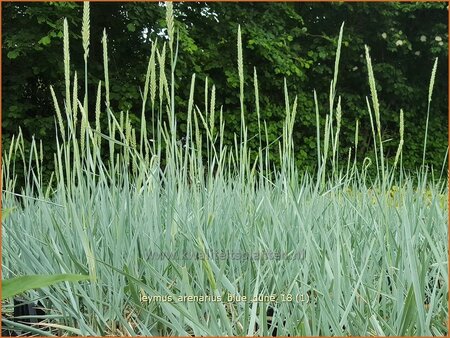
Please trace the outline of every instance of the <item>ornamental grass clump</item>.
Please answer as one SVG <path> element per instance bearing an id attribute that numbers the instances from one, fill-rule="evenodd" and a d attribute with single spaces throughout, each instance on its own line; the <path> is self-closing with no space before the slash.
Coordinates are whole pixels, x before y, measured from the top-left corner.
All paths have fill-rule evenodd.
<path id="1" fill-rule="evenodd" d="M 402 166 L 404 116 L 401 110 L 399 144 L 395 160 L 388 159 L 383 150 L 382 119 L 369 52 L 366 48 L 371 99 L 366 98 L 371 121 L 356 120 L 355 145 L 349 149 L 339 149 L 339 138 L 346 125 L 337 83 L 343 28 L 339 32 L 334 75 L 331 82 L 329 108 L 320 108 L 314 91 L 317 130 L 317 171 L 302 173 L 293 159 L 302 144 L 294 144 L 292 136 L 301 113 L 285 87 L 285 117 L 282 135 L 275 141 L 269 140 L 267 126 L 259 99 L 257 70 L 253 69 L 258 135 L 249 135 L 245 117 L 254 113 L 245 109 L 244 67 L 240 26 L 237 39 L 237 69 L 240 83 L 241 129 L 230 144 L 225 141 L 227 107 L 215 106 L 219 90 L 205 83 L 205 98 L 195 97 L 194 90 L 199 78 L 192 74 L 187 112 L 178 111 L 175 99 L 175 70 L 178 54 L 178 38 L 171 2 L 167 5 L 168 42 L 153 41 L 146 72 L 139 125 L 134 124 L 128 112 L 117 112 L 110 102 L 108 63 L 108 36 L 102 31 L 104 79 L 97 84 L 97 97 L 87 97 L 87 72 L 89 37 L 89 4 L 85 3 L 82 30 L 85 67 L 85 93 L 83 99 L 77 91 L 78 73 L 70 69 L 68 26 L 64 24 L 65 97 L 51 90 L 57 118 L 55 166 L 49 185 L 43 185 L 42 146 L 33 139 L 29 157 L 25 157 L 23 133 L 19 132 L 3 155 L 3 207 L 10 215 L 2 222 L 3 238 L 2 268 L 5 279 L 25 275 L 68 274 L 89 275 L 89 280 L 76 283 L 61 283 L 23 294 L 27 299 L 41 302 L 47 311 L 43 321 L 31 330 L 38 334 L 79 335 L 270 335 L 312 336 L 327 335 L 446 335 L 448 311 L 447 204 L 442 202 L 448 194 L 446 180 L 430 178 L 432 169 L 422 167 L 414 179 Z M 368 154 L 358 153 L 358 127 L 364 123 L 371 123 L 376 157 L 376 176 L 372 181 L 367 174 L 373 164 L 368 156 L 359 167 L 356 159 Z M 27 172 L 22 190 L 17 194 L 16 161 L 21 161 Z M 3 306 L 6 316 L 2 324 L 10 329 L 21 325 L 7 318 L 14 304 L 9 299 Z M 177 123 L 178 114 L 187 114 L 186 133 L 180 134 Z M 95 101 L 95 120 L 88 113 L 88 99 Z M 257 151 L 251 151 L 247 141 L 254 137 L 259 143 Z M 279 156 L 281 166 L 275 167 L 269 154 Z"/>

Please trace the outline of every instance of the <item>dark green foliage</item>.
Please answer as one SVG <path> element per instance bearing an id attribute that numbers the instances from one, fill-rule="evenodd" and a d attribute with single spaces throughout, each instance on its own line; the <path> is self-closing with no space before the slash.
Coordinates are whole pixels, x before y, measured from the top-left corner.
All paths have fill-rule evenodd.
<path id="1" fill-rule="evenodd" d="M 297 165 L 305 169 L 312 169 L 316 163 L 315 116 L 313 90 L 317 90 L 321 116 L 321 131 L 328 108 L 329 87 L 333 74 L 339 26 L 345 21 L 343 42 L 336 94 L 342 96 L 343 122 L 340 139 L 341 164 L 346 162 L 348 148 L 353 146 L 356 119 L 360 119 L 358 160 L 373 156 L 373 142 L 365 97 L 370 94 L 364 55 L 364 44 L 369 45 L 379 94 L 381 117 L 386 155 L 393 160 L 399 140 L 398 125 L 400 108 L 405 111 L 405 140 L 403 156 L 403 166 L 412 170 L 421 165 L 430 74 L 435 57 L 440 57 L 431 107 L 427 153 L 427 162 L 440 170 L 447 146 L 447 67 L 447 3 L 178 3 L 174 5 L 180 48 L 176 72 L 176 107 L 179 132 L 186 130 L 186 113 L 192 72 L 197 74 L 195 102 L 200 108 L 204 108 L 204 81 L 208 76 L 210 88 L 216 86 L 216 112 L 223 105 L 226 124 L 226 142 L 233 143 L 233 133 L 239 134 L 240 116 L 236 37 L 238 24 L 242 27 L 245 82 L 245 109 L 250 138 L 258 133 L 253 90 L 253 66 L 257 69 L 260 88 L 261 117 L 267 124 L 270 142 L 281 136 L 284 111 L 283 81 L 286 76 L 291 101 L 298 95 L 298 114 L 294 132 Z M 84 96 L 84 71 L 81 38 L 82 3 L 2 3 L 3 73 L 3 150 L 8 148 L 12 135 L 21 127 L 27 140 L 34 136 L 44 142 L 46 171 L 52 170 L 55 145 L 54 109 L 48 86 L 53 85 L 61 103 L 64 92 L 62 25 L 64 16 L 69 20 L 72 71 L 78 71 L 80 97 Z M 156 3 L 91 3 L 91 42 L 89 60 L 89 97 L 94 99 L 98 82 L 103 79 L 101 36 L 104 27 L 108 33 L 111 104 L 115 112 L 129 110 L 134 127 L 139 127 L 141 96 L 152 40 L 159 36 L 165 40 L 164 8 Z M 252 148 L 258 147 L 259 143 L 255 137 L 249 142 Z M 91 99 L 90 111 L 94 111 L 95 100 Z M 148 102 L 148 121 L 151 115 L 151 108 Z"/>

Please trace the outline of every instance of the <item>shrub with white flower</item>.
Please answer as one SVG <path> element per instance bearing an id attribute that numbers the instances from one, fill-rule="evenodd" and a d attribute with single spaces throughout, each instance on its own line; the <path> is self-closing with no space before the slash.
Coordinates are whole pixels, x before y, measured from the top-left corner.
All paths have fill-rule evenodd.
<path id="1" fill-rule="evenodd" d="M 396 42 L 396 46 L 402 46 L 403 45 L 403 41 L 401 40 L 397 40 Z"/>
<path id="2" fill-rule="evenodd" d="M 441 42 L 442 40 L 443 39 L 439 36 L 436 36 L 435 39 L 437 42 Z"/>
<path id="3" fill-rule="evenodd" d="M 423 35 L 420 37 L 420 41 L 422 42 L 426 42 L 427 39 L 425 35 Z"/>
<path id="4" fill-rule="evenodd" d="M 386 39 L 387 37 L 387 35 L 384 31 L 381 35 L 383 39 Z"/>

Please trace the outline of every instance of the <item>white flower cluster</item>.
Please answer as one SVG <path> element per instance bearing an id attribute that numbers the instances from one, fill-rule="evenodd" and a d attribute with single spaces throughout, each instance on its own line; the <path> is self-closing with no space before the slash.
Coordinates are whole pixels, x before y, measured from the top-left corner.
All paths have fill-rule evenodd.
<path id="1" fill-rule="evenodd" d="M 435 42 L 436 40 L 441 47 L 443 44 L 444 44 L 441 37 L 440 36 L 436 36 L 435 38 Z"/>

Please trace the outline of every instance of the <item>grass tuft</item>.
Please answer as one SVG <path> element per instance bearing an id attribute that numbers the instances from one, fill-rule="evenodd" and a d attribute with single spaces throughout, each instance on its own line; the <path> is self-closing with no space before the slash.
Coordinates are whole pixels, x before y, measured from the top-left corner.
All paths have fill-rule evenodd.
<path id="1" fill-rule="evenodd" d="M 87 75 L 89 40 L 89 3 L 84 3 L 82 32 L 85 75 L 85 98 L 79 99 L 76 71 L 71 86 L 68 24 L 64 20 L 65 115 L 61 112 L 54 89 L 50 89 L 56 112 L 57 133 L 53 175 L 48 187 L 42 182 L 44 147 L 33 138 L 27 150 L 21 130 L 2 155 L 2 206 L 5 216 L 2 220 L 3 239 L 2 270 L 4 276 L 77 274 L 89 275 L 89 280 L 75 284 L 61 283 L 22 295 L 29 300 L 39 298 L 49 312 L 41 326 L 53 329 L 56 335 L 218 335 L 280 335 L 284 336 L 363 335 L 446 335 L 448 311 L 447 180 L 433 178 L 433 170 L 422 166 L 414 177 L 403 168 L 404 114 L 400 109 L 399 143 L 394 161 L 383 152 L 381 120 L 373 68 L 367 45 L 366 56 L 371 102 L 365 97 L 370 121 L 356 120 L 354 147 L 340 149 L 340 135 L 348 132 L 337 85 L 344 24 L 340 28 L 336 51 L 335 68 L 324 117 L 315 91 L 317 166 L 315 172 L 300 172 L 294 160 L 302 145 L 293 142 L 300 101 L 289 93 L 286 79 L 284 84 L 285 112 L 281 135 L 273 141 L 260 102 L 257 71 L 253 69 L 255 117 L 244 105 L 245 88 L 242 31 L 238 26 L 236 59 L 239 82 L 241 129 L 231 141 L 226 137 L 228 107 L 216 107 L 221 91 L 205 79 L 204 96 L 195 97 L 196 75 L 192 74 L 187 112 L 175 107 L 175 87 L 175 73 L 178 51 L 173 4 L 166 2 L 169 41 L 160 45 L 153 41 L 143 86 L 140 124 L 133 120 L 130 112 L 115 111 L 110 102 L 107 30 L 102 31 L 104 81 L 98 83 L 95 105 L 95 125 L 91 126 L 88 117 Z M 370 123 L 376 166 L 375 179 L 369 179 L 373 159 L 358 148 L 360 124 Z M 16 164 L 25 167 L 26 181 L 17 183 Z M 258 123 L 258 135 L 247 135 L 246 123 Z M 437 60 L 432 71 L 428 101 L 430 105 Z M 186 113 L 186 130 L 178 127 L 178 116 Z M 6 318 L 3 323 L 8 329 L 24 327 Z M 6 299 L 3 310 L 12 313 L 13 304 Z M 81 131 L 77 136 L 78 109 L 81 115 Z M 257 152 L 250 149 L 250 142 L 259 145 Z M 425 159 L 428 113 L 423 151 Z M 46 331 L 29 329 L 39 335 Z"/>

